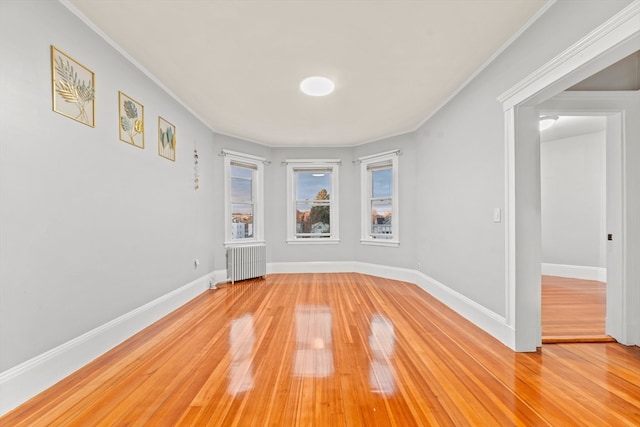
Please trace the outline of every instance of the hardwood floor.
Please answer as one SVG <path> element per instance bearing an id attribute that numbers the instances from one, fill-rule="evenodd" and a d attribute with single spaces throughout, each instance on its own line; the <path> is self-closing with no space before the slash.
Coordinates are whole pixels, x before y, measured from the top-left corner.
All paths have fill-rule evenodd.
<path id="1" fill-rule="evenodd" d="M 605 334 L 606 298 L 606 284 L 602 282 L 553 276 L 542 276 L 542 334 L 543 343 L 570 342 L 614 342 L 615 340 Z"/>
<path id="2" fill-rule="evenodd" d="M 504 426 L 631 426 L 640 424 L 640 348 L 611 343 L 546 345 L 536 353 L 515 353 L 444 306 L 415 285 L 358 274 L 274 274 L 263 280 L 241 282 L 205 293 L 0 419 L 1 426 L 117 426 L 124 425 L 193 426 Z"/>

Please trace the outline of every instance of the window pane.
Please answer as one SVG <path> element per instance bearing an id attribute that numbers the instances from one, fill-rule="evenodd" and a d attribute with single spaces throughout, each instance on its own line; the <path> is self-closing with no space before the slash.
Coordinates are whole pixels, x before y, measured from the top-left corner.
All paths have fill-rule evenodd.
<path id="1" fill-rule="evenodd" d="M 232 239 L 236 239 L 253 238 L 253 204 L 232 204 L 232 231 L 231 235 Z"/>
<path id="2" fill-rule="evenodd" d="M 230 169 L 231 176 L 234 177 L 244 178 L 251 179 L 254 170 L 256 170 L 255 166 L 251 165 L 243 165 L 235 162 L 231 164 Z"/>
<path id="3" fill-rule="evenodd" d="M 331 175 L 330 171 L 324 170 L 305 170 L 304 172 L 300 171 L 296 171 L 296 200 L 329 199 L 329 191 L 331 183 Z"/>
<path id="4" fill-rule="evenodd" d="M 296 234 L 317 234 L 330 233 L 330 205 L 325 202 L 320 201 L 316 202 L 309 202 L 305 201 L 296 203 Z"/>
<path id="5" fill-rule="evenodd" d="M 387 168 L 383 169 L 371 170 L 372 192 L 372 197 L 376 198 L 391 197 L 392 195 L 392 168 Z"/>
<path id="6" fill-rule="evenodd" d="M 252 189 L 253 177 L 253 170 L 251 169 L 232 165 L 230 169 L 231 179 L 231 202 L 249 202 L 253 201 L 253 193 Z"/>
<path id="7" fill-rule="evenodd" d="M 378 238 L 392 238 L 392 203 L 391 199 L 384 199 L 382 200 L 371 200 L 371 234 Z"/>

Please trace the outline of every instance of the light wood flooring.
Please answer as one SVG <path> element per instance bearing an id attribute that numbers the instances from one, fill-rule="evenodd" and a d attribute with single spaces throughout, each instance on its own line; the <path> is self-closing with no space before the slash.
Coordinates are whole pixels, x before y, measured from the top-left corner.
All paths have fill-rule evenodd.
<path id="1" fill-rule="evenodd" d="M 358 274 L 335 274 L 274 274 L 265 279 L 241 282 L 213 291 L 208 291 L 0 419 L 1 426 L 398 426 L 636 426 L 640 424 L 640 348 L 613 343 L 544 345 L 537 353 L 515 353 L 412 284 Z"/>
<path id="2" fill-rule="evenodd" d="M 559 277 L 555 276 L 542 276 L 542 335 L 543 343 L 572 342 L 614 342 L 615 340 L 605 334 L 606 298 L 606 284 L 598 281 Z"/>

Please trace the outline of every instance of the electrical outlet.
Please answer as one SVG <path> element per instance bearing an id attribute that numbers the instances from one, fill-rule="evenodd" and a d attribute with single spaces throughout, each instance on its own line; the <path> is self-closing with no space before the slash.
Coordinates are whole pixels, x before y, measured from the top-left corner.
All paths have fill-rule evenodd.
<path id="1" fill-rule="evenodd" d="M 197 269 L 199 265 L 199 259 L 195 259 L 194 262 L 194 268 Z"/>
<path id="2" fill-rule="evenodd" d="M 419 263 L 417 263 L 417 270 L 420 271 L 421 269 L 421 264 Z"/>

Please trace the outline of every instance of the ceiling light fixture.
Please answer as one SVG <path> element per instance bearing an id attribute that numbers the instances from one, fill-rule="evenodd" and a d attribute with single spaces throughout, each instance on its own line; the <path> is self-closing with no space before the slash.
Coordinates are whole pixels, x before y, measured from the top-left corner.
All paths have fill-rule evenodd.
<path id="1" fill-rule="evenodd" d="M 549 128 L 557 121 L 559 117 L 557 116 L 541 116 L 539 120 L 539 130 L 541 131 Z"/>
<path id="2" fill-rule="evenodd" d="M 335 85 L 332 80 L 325 77 L 319 76 L 313 76 L 304 79 L 300 84 L 300 88 L 302 92 L 310 96 L 324 96 L 328 95 L 334 91 Z"/>

